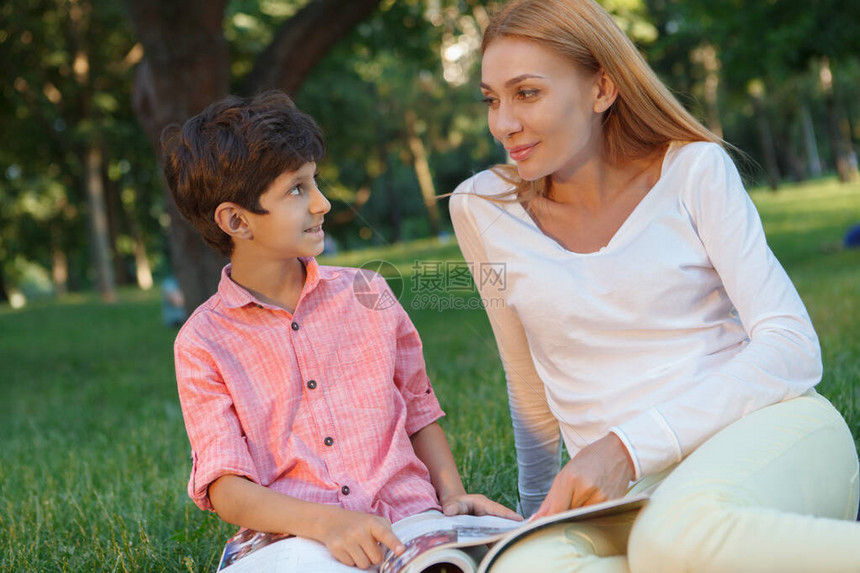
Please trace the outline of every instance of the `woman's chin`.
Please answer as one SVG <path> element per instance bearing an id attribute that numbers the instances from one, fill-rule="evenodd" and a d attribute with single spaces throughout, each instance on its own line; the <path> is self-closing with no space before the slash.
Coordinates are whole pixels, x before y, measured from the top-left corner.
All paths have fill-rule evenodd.
<path id="1" fill-rule="evenodd" d="M 534 168 L 523 163 L 519 163 L 516 165 L 518 174 L 521 179 L 525 181 L 536 181 L 544 177 L 546 174 Z"/>

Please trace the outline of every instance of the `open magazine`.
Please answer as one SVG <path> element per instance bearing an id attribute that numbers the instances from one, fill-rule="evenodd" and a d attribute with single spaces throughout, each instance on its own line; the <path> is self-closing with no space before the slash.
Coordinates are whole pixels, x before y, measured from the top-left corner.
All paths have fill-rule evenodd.
<path id="1" fill-rule="evenodd" d="M 449 517 L 436 513 L 424 513 L 400 520 L 392 528 L 407 548 L 400 556 L 387 549 L 378 573 L 420 573 L 432 567 L 444 564 L 447 573 L 484 573 L 502 552 L 524 537 L 554 524 L 576 522 L 636 510 L 646 503 L 648 495 L 637 495 L 583 507 L 527 522 L 519 522 L 492 516 L 474 516 L 462 515 Z M 289 562 L 289 544 L 276 543 L 291 536 L 242 530 L 227 542 L 217 572 L 241 573 L 275 568 L 278 562 Z"/>

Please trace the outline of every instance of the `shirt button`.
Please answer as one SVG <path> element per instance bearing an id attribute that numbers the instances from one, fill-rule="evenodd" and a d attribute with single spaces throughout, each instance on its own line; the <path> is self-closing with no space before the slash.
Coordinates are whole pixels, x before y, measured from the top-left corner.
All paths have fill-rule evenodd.
<path id="1" fill-rule="evenodd" d="M 298 331 L 300 327 L 298 323 L 296 322 L 292 322 L 291 326 L 294 331 Z"/>
<path id="2" fill-rule="evenodd" d="M 308 388 L 312 390 L 316 388 L 317 386 L 317 382 L 314 380 L 308 380 L 306 385 L 307 385 Z"/>
<path id="3" fill-rule="evenodd" d="M 258 303 L 256 305 L 257 308 L 263 308 L 263 305 Z"/>
<path id="4" fill-rule="evenodd" d="M 350 489 L 347 485 L 343 485 L 341 489 L 342 494 L 345 495 L 345 496 L 350 494 Z"/>
<path id="5" fill-rule="evenodd" d="M 332 437 L 326 437 L 324 440 L 324 444 L 327 446 L 332 446 L 334 441 Z"/>

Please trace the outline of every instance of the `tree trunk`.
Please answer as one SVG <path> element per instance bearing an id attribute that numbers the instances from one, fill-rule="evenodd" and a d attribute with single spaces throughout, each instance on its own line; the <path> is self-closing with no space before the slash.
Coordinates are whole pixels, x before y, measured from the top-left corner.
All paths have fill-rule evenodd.
<path id="1" fill-rule="evenodd" d="M 400 200 L 396 189 L 392 182 L 392 174 L 389 168 L 387 145 L 380 143 L 378 151 L 381 164 L 383 168 L 382 179 L 383 188 L 388 201 L 390 222 L 392 226 L 392 232 L 391 243 L 397 243 L 402 240 L 402 211 L 400 205 Z"/>
<path id="2" fill-rule="evenodd" d="M 57 223 L 51 224 L 51 257 L 52 261 L 51 270 L 51 274 L 55 295 L 61 297 L 68 293 L 68 261 L 67 256 L 62 247 L 62 231 Z"/>
<path id="3" fill-rule="evenodd" d="M 435 189 L 425 146 L 416 129 L 417 117 L 413 110 L 408 110 L 405 114 L 405 121 L 407 132 L 407 140 L 413 160 L 413 165 L 427 212 L 432 236 L 437 237 L 440 231 L 440 219 Z"/>
<path id="4" fill-rule="evenodd" d="M 123 218 L 121 201 L 116 183 L 109 178 L 107 167 L 107 159 L 102 164 L 102 180 L 104 184 L 104 193 L 109 234 L 109 242 L 116 282 L 119 285 L 128 285 L 132 282 L 126 261 L 119 247 Z"/>
<path id="5" fill-rule="evenodd" d="M 828 133 L 830 141 L 839 180 L 844 183 L 852 180 L 856 171 L 856 163 L 853 168 L 849 149 L 847 149 L 840 132 L 838 113 L 834 97 L 832 93 L 825 93 L 825 103 L 828 119 Z"/>
<path id="6" fill-rule="evenodd" d="M 134 244 L 135 276 L 138 287 L 143 290 L 150 290 L 154 284 L 150 265 L 147 253 L 144 235 L 136 217 L 134 199 L 132 194 L 132 199 L 127 206 L 124 201 L 120 200 L 122 211 Z"/>
<path id="7" fill-rule="evenodd" d="M 820 78 L 821 86 L 824 93 L 828 119 L 828 130 L 839 179 L 843 183 L 852 182 L 858 179 L 858 171 L 857 158 L 851 146 L 850 136 L 847 137 L 841 124 L 834 94 L 832 70 L 829 63 L 829 59 L 825 57 L 821 60 Z"/>
<path id="8" fill-rule="evenodd" d="M 65 252 L 57 246 L 54 246 L 52 250 L 52 266 L 51 273 L 55 296 L 60 297 L 65 296 L 68 292 L 68 260 Z"/>
<path id="9" fill-rule="evenodd" d="M 814 131 L 814 126 L 810 110 L 808 104 L 804 102 L 800 108 L 803 136 L 807 162 L 807 167 L 810 177 L 815 178 L 821 177 L 822 173 L 821 163 Z"/>
<path id="10" fill-rule="evenodd" d="M 179 212 L 162 176 L 162 183 L 165 190 L 165 202 L 171 222 L 168 234 L 168 247 L 173 268 L 171 270 L 179 283 L 189 314 L 212 295 L 217 289 L 221 270 L 228 260 L 207 246 L 199 234 L 182 216 Z"/>
<path id="11" fill-rule="evenodd" d="M 116 284 L 111 253 L 108 217 L 105 199 L 104 181 L 102 176 L 104 160 L 97 133 L 90 132 L 86 141 L 78 153 L 82 155 L 82 163 L 85 167 L 83 182 L 85 196 L 87 200 L 91 255 L 97 290 L 102 300 L 106 302 L 114 302 L 116 298 Z M 76 82 L 82 93 L 77 101 L 78 115 L 82 122 L 91 121 L 96 124 L 91 104 L 94 91 L 91 80 L 91 67 L 87 41 L 89 23 L 88 16 L 92 10 L 92 4 L 87 0 L 69 0 L 69 39 L 70 53 L 74 54 L 71 67 Z M 62 265 L 62 261 L 57 261 L 58 265 Z"/>
<path id="12" fill-rule="evenodd" d="M 769 186 L 774 192 L 778 189 L 780 181 L 780 174 L 777 162 L 775 146 L 769 120 L 762 100 L 763 96 L 755 92 L 751 97 L 761 149 L 765 160 L 765 168 Z"/>
<path id="13" fill-rule="evenodd" d="M 86 162 L 85 189 L 88 202 L 90 235 L 92 254 L 98 292 L 103 301 L 113 303 L 116 299 L 116 288 L 109 239 L 108 219 L 104 196 L 104 189 L 102 177 L 102 153 L 97 143 L 91 143 L 86 152 Z"/>
<path id="14" fill-rule="evenodd" d="M 133 106 L 137 116 L 160 157 L 160 132 L 171 123 L 180 124 L 216 99 L 228 93 L 230 83 L 229 48 L 223 34 L 223 18 L 227 0 L 126 0 L 129 14 L 145 52 L 145 57 L 137 69 L 133 97 Z M 380 0 L 313 0 L 282 25 L 271 44 L 258 58 L 254 68 L 243 83 L 242 93 L 251 94 L 265 88 L 277 88 L 294 93 L 313 67 L 337 40 L 378 5 Z M 180 215 L 165 184 L 166 206 L 171 219 L 169 247 L 176 275 L 189 310 L 193 310 L 215 291 L 225 259 L 207 247 L 196 231 Z"/>
<path id="15" fill-rule="evenodd" d="M 9 302 L 9 297 L 8 290 L 6 286 L 5 277 L 2 271 L 2 268 L 0 268 L 0 302 L 7 303 Z"/>
<path id="16" fill-rule="evenodd" d="M 701 64 L 705 72 L 704 89 L 705 113 L 706 121 L 708 129 L 721 138 L 723 133 L 720 117 L 718 101 L 720 76 L 720 62 L 713 44 L 706 44 L 694 52 L 694 60 Z"/>
<path id="17" fill-rule="evenodd" d="M 796 182 L 803 181 L 805 177 L 804 163 L 794 147 L 787 127 L 779 132 L 775 140 L 778 157 L 778 164 L 781 168 L 781 173 L 788 175 L 792 181 Z"/>
<path id="18" fill-rule="evenodd" d="M 145 244 L 140 236 L 134 236 L 136 282 L 139 288 L 145 291 L 150 290 L 153 286 L 154 282 Z"/>
<path id="19" fill-rule="evenodd" d="M 204 108 L 215 99 L 226 94 L 229 88 L 229 52 L 223 33 L 223 17 L 226 0 L 185 0 L 178 2 L 171 0 L 127 1 L 130 16 L 146 54 L 137 68 L 132 102 L 136 115 L 160 158 L 161 153 L 160 134 L 167 125 L 181 123 Z M 170 222 L 168 245 L 175 273 L 190 310 L 200 305 L 216 290 L 221 268 L 227 261 L 208 247 L 193 228 L 179 213 L 165 183 L 164 185 L 165 203 Z"/>

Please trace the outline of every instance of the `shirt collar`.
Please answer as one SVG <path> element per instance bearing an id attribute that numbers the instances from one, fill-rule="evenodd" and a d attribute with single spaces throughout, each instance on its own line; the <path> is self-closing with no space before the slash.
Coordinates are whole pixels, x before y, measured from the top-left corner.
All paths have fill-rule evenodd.
<path id="1" fill-rule="evenodd" d="M 250 304 L 257 306 L 265 305 L 245 289 L 232 280 L 231 275 L 232 264 L 227 264 L 222 270 L 221 277 L 218 288 L 218 292 L 225 306 L 229 308 L 240 308 Z M 334 267 L 320 266 L 313 257 L 300 257 L 299 260 L 304 264 L 306 271 L 306 279 L 301 293 L 300 300 L 310 294 L 318 285 L 320 281 L 332 280 L 338 277 L 339 273 Z"/>

